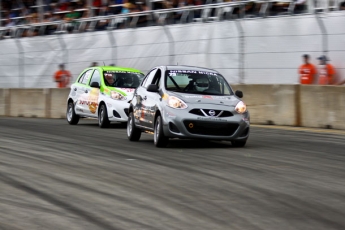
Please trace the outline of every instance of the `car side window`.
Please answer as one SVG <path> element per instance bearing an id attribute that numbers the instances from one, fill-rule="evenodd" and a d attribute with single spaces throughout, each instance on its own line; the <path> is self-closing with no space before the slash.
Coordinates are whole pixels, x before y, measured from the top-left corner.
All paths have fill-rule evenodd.
<path id="1" fill-rule="evenodd" d="M 82 83 L 84 77 L 87 71 L 85 72 L 79 77 L 78 82 L 78 83 Z"/>
<path id="2" fill-rule="evenodd" d="M 151 71 L 147 76 L 145 80 L 145 83 L 144 81 L 142 86 L 146 88 L 146 87 L 152 83 L 153 77 L 154 77 L 157 70 L 158 69 L 155 69 Z"/>
<path id="3" fill-rule="evenodd" d="M 98 70 L 95 70 L 93 74 L 89 85 L 90 85 L 94 82 L 98 83 L 98 85 L 100 85 L 100 81 L 101 79 L 100 74 Z"/>
<path id="4" fill-rule="evenodd" d="M 93 70 L 88 70 L 88 72 L 87 70 L 81 78 L 80 77 L 79 83 L 84 84 L 86 84 L 87 86 L 88 83 Z"/>
<path id="5" fill-rule="evenodd" d="M 158 86 L 159 88 L 160 86 L 160 81 L 162 73 L 161 69 L 157 69 L 157 70 L 154 76 L 151 84 L 154 84 Z"/>

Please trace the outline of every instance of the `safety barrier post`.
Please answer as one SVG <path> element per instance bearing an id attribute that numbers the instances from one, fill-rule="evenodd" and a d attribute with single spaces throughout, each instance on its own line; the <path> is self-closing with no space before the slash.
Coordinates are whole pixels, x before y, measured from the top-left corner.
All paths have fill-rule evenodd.
<path id="1" fill-rule="evenodd" d="M 235 20 L 236 27 L 238 31 L 239 37 L 238 35 L 239 45 L 239 68 L 238 66 L 239 72 L 239 84 L 244 84 L 245 82 L 245 70 L 244 72 L 245 64 L 245 59 L 244 61 L 245 55 L 245 35 L 242 24 L 242 19 L 239 19 Z"/>
<path id="2" fill-rule="evenodd" d="M 62 36 L 64 35 L 62 34 L 58 34 L 57 36 L 59 43 L 61 47 L 62 55 L 62 63 L 64 63 L 66 67 L 67 70 L 67 65 L 69 61 L 68 52 L 67 46 Z"/>
<path id="3" fill-rule="evenodd" d="M 328 52 L 328 34 L 327 30 L 323 21 L 323 18 L 321 16 L 322 12 L 317 12 L 317 4 L 315 0 L 314 3 L 314 11 L 315 17 L 319 26 L 320 30 L 322 34 L 322 46 L 323 54 L 327 56 Z"/>
<path id="4" fill-rule="evenodd" d="M 172 35 L 168 28 L 164 25 L 162 26 L 165 33 L 168 39 L 169 49 L 169 61 L 171 65 L 175 65 L 177 63 L 174 63 L 175 59 L 175 43 Z"/>
<path id="5" fill-rule="evenodd" d="M 109 29 L 108 32 L 108 37 L 111 44 L 111 51 L 112 63 L 115 65 L 117 65 L 117 49 L 116 40 L 112 30 Z"/>

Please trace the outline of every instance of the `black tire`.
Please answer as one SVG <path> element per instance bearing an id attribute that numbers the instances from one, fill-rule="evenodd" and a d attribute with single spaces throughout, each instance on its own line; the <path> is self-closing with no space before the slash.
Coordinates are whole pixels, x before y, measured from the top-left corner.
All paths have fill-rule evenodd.
<path id="1" fill-rule="evenodd" d="M 67 121 L 70 125 L 74 125 L 78 124 L 80 117 L 80 116 L 75 113 L 74 104 L 72 101 L 69 101 L 67 106 L 66 117 Z"/>
<path id="2" fill-rule="evenodd" d="M 246 140 L 242 141 L 231 141 L 232 145 L 232 146 L 237 147 L 244 147 L 246 144 Z"/>
<path id="3" fill-rule="evenodd" d="M 165 137 L 163 130 L 163 124 L 161 116 L 158 116 L 156 119 L 154 127 L 154 143 L 156 147 L 166 147 L 169 141 L 169 138 L 167 137 Z"/>
<path id="4" fill-rule="evenodd" d="M 129 140 L 132 141 L 139 141 L 139 140 L 141 136 L 141 130 L 135 126 L 135 124 L 133 112 L 131 112 L 128 117 L 127 128 L 127 135 Z"/>
<path id="5" fill-rule="evenodd" d="M 105 104 L 101 104 L 101 105 L 98 111 L 98 123 L 100 128 L 108 128 L 110 126 L 110 122 L 108 118 L 107 109 Z"/>

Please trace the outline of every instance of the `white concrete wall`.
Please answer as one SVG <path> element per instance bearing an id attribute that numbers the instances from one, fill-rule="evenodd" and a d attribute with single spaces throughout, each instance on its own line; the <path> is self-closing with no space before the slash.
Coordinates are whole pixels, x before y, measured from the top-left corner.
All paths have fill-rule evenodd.
<path id="1" fill-rule="evenodd" d="M 59 63 L 67 63 L 67 68 L 72 72 L 74 80 L 81 71 L 95 61 L 102 65 L 114 63 L 120 66 L 126 66 L 136 68 L 146 72 L 151 68 L 158 65 L 175 64 L 201 66 L 215 69 L 221 72 L 230 83 L 240 83 L 240 64 L 244 63 L 244 84 L 298 84 L 297 68 L 302 64 L 301 56 L 306 53 L 311 55 L 313 64 L 317 64 L 316 58 L 323 53 L 322 33 L 314 15 L 290 16 L 240 20 L 244 33 L 244 58 L 240 58 L 240 35 L 235 21 L 229 21 L 206 23 L 198 23 L 179 25 L 171 25 L 164 28 L 159 26 L 131 29 L 50 36 L 2 40 L 0 44 L 0 88 L 15 88 L 19 87 L 38 88 L 52 88 L 57 86 L 53 81 L 53 75 Z M 336 68 L 339 80 L 345 78 L 345 28 L 345 12 L 333 12 L 320 15 L 327 28 L 328 45 L 327 50 L 332 63 Z M 173 41 L 169 40 L 166 31 L 170 31 Z M 20 54 L 19 47 L 23 47 L 24 54 Z M 20 61 L 24 61 L 24 65 L 19 65 Z M 110 35 L 114 38 L 115 42 L 110 39 Z M 66 43 L 66 51 L 62 48 Z"/>

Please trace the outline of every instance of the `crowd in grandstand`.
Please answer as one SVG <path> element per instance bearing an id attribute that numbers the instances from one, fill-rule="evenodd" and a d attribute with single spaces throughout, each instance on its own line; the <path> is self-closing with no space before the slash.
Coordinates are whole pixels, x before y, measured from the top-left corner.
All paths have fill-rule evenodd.
<path id="1" fill-rule="evenodd" d="M 75 28 L 79 28 L 80 24 L 78 20 L 92 17 L 118 15 L 129 13 L 141 12 L 150 10 L 171 9 L 187 6 L 195 6 L 223 2 L 223 0 L 39 0 L 1 0 L 1 16 L 0 27 L 9 29 L 4 33 L 0 33 L 1 39 L 5 35 L 11 36 L 10 31 L 13 26 L 26 25 L 33 25 L 44 22 L 52 23 L 57 22 L 67 22 L 65 31 L 71 33 Z M 234 7 L 231 11 L 231 17 L 237 18 L 245 16 L 248 17 L 258 17 L 262 12 L 264 1 L 245 1 L 247 2 L 239 7 Z M 291 8 L 290 2 L 286 1 L 282 2 L 278 0 L 276 1 L 270 1 L 269 10 L 265 13 L 269 16 L 274 16 L 287 13 Z M 40 35 L 47 35 L 56 32 L 58 27 L 50 24 L 44 31 L 39 33 L 39 29 L 37 28 L 30 31 L 24 29 L 20 37 Z M 308 0 L 293 0 L 293 9 L 292 13 L 297 14 L 307 12 L 307 8 Z M 109 26 L 110 20 L 99 20 L 92 30 L 104 30 Z M 152 21 L 145 16 L 140 16 L 136 23 L 136 27 L 145 26 Z M 182 17 L 182 12 L 176 12 L 169 16 L 170 22 L 174 23 Z M 201 17 L 202 12 L 197 10 L 192 13 L 194 18 Z M 345 10 L 345 0 L 339 4 L 339 9 Z M 224 0 L 224 2 L 240 2 L 244 0 Z M 215 10 L 211 12 L 215 14 Z"/>
<path id="2" fill-rule="evenodd" d="M 160 9 L 175 8 L 185 6 L 201 5 L 220 2 L 216 0 L 151 0 L 149 7 L 146 0 L 71 0 L 42 0 L 43 5 L 42 9 L 36 0 L 1 0 L 1 26 L 8 27 L 12 26 L 42 22 L 49 22 L 63 20 L 70 21 L 76 19 L 97 16 L 111 15 Z M 262 2 L 254 2 L 246 4 L 244 9 L 246 13 L 254 14 L 259 12 Z M 277 1 L 271 5 L 271 13 L 276 14 L 283 11 L 288 7 L 288 3 L 281 2 Z M 306 0 L 296 0 L 295 12 L 299 12 L 304 11 L 306 7 Z M 235 2 L 241 0 L 225 0 L 225 2 Z M 87 5 L 91 2 L 92 6 Z"/>

